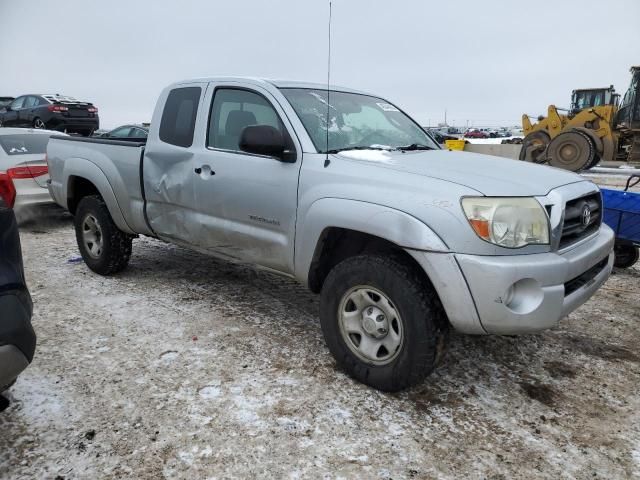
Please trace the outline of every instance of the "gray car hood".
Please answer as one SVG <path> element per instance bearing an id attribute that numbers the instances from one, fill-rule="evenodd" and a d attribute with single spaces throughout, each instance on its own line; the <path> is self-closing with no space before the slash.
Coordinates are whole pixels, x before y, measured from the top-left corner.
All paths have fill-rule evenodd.
<path id="1" fill-rule="evenodd" d="M 585 181 L 579 175 L 563 170 L 521 161 L 468 152 L 440 150 L 403 152 L 397 151 L 364 150 L 341 151 L 336 157 L 347 160 L 355 161 L 382 168 L 439 179 L 468 187 L 488 196 L 543 196 L 553 189 L 567 184 Z"/>

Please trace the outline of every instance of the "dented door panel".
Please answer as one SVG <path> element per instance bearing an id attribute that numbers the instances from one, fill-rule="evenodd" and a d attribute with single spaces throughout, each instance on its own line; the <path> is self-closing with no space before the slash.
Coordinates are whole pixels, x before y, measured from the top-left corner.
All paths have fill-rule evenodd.
<path id="1" fill-rule="evenodd" d="M 157 236 L 166 240 L 178 240 L 186 244 L 194 243 L 198 231 L 194 227 L 194 215 L 197 209 L 194 186 L 195 174 L 194 146 L 199 137 L 197 133 L 202 122 L 206 122 L 206 112 L 202 112 L 202 101 L 205 95 L 207 83 L 191 83 L 177 87 L 182 88 L 197 87 L 201 89 L 200 100 L 198 104 L 192 146 L 173 145 L 162 140 L 158 128 L 151 129 L 143 161 L 143 180 L 146 205 L 146 215 L 149 225 Z M 160 97 L 154 119 L 161 119 L 164 111 L 160 112 L 172 90 L 166 90 Z"/>
<path id="2" fill-rule="evenodd" d="M 205 109 L 209 111 L 216 87 L 230 86 L 255 91 L 266 98 L 274 107 L 293 139 L 297 154 L 297 162 L 285 163 L 274 158 L 206 147 L 206 141 L 195 149 L 194 158 L 196 167 L 201 169 L 199 174 L 195 176 L 195 196 L 198 207 L 194 220 L 194 238 L 200 247 L 249 263 L 254 263 L 286 273 L 293 273 L 295 226 L 298 178 L 302 160 L 301 147 L 286 116 L 270 93 L 255 86 L 229 82 L 209 85 L 205 101 Z"/>

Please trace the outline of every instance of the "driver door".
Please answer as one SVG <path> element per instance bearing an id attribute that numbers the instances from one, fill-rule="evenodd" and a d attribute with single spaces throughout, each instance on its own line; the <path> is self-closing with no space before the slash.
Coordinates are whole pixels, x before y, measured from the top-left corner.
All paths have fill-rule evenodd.
<path id="1" fill-rule="evenodd" d="M 210 112 L 206 144 L 197 153 L 194 160 L 196 168 L 195 197 L 199 215 L 198 234 L 202 247 L 241 261 L 268 267 L 286 273 L 292 273 L 297 201 L 298 178 L 302 160 L 302 151 L 294 132 L 279 104 L 267 90 L 257 86 L 218 83 L 209 86 L 206 102 Z M 293 162 L 286 162 L 274 157 L 243 152 L 238 145 L 243 128 L 251 125 L 268 125 L 280 130 L 290 144 L 287 148 L 292 152 Z"/>

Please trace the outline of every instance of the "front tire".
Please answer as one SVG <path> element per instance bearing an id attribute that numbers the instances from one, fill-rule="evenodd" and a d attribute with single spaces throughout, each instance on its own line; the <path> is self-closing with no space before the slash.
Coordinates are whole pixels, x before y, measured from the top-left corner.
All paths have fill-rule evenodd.
<path id="1" fill-rule="evenodd" d="M 333 268 L 324 283 L 321 294 L 320 311 L 321 326 L 328 347 L 340 367 L 355 379 L 380 390 L 391 392 L 398 391 L 419 383 L 436 367 L 443 353 L 448 336 L 448 321 L 434 289 L 409 262 L 399 256 L 381 255 L 362 255 L 346 259 Z"/>
<path id="2" fill-rule="evenodd" d="M 547 155 L 549 164 L 554 167 L 576 172 L 590 168 L 594 161 L 597 154 L 593 140 L 586 134 L 578 130 L 571 130 L 562 133 L 555 137 L 549 144 L 547 148 Z"/>
<path id="3" fill-rule="evenodd" d="M 123 270 L 128 264 L 132 250 L 132 242 L 133 236 L 119 230 L 113 221 L 104 200 L 99 195 L 85 196 L 78 205 L 74 219 L 77 243 L 84 261 L 91 270 L 102 275 L 110 275 Z"/>

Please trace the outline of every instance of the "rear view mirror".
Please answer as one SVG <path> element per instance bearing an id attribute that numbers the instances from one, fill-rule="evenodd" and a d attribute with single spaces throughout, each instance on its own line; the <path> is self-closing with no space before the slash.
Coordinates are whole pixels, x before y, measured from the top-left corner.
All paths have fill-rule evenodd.
<path id="1" fill-rule="evenodd" d="M 285 162 L 286 147 L 287 148 L 285 140 L 281 132 L 277 129 L 271 126 L 265 125 L 246 126 L 242 131 L 239 142 L 239 146 L 242 151 L 249 153 L 276 157 Z"/>

